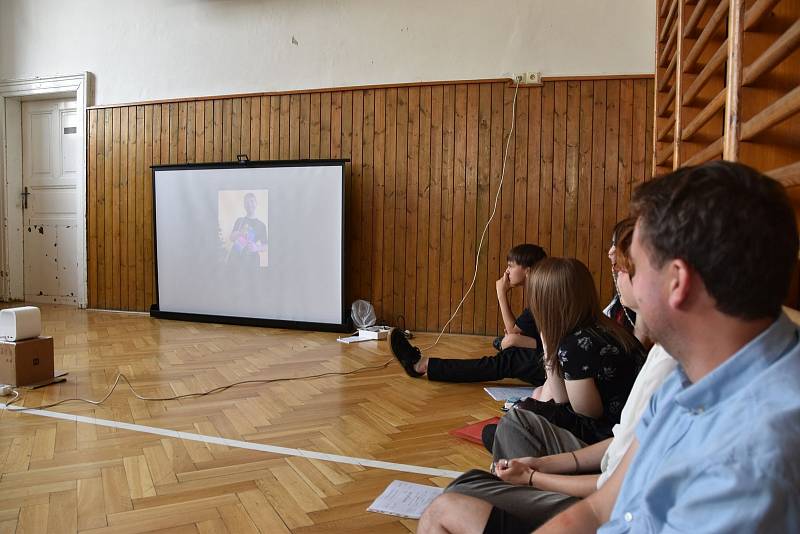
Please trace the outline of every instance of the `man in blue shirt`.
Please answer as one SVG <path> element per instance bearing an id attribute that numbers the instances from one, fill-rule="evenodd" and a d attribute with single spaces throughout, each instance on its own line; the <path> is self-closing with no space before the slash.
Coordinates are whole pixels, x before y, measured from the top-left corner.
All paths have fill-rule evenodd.
<path id="1" fill-rule="evenodd" d="M 690 532 L 800 532 L 800 462 L 795 461 L 800 447 L 800 331 L 780 310 L 798 253 L 798 235 L 793 211 L 780 184 L 743 165 L 714 161 L 699 167 L 685 168 L 641 186 L 634 197 L 633 210 L 638 219 L 631 251 L 636 273 L 630 272 L 641 316 L 652 335 L 681 365 L 653 397 L 638 427 L 637 438 L 611 479 L 597 492 L 559 515 L 542 527 L 541 532 Z"/>

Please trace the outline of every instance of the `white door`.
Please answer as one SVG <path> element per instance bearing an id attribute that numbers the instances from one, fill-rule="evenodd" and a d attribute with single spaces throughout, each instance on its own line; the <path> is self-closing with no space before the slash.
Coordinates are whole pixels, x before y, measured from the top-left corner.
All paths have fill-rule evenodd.
<path id="1" fill-rule="evenodd" d="M 23 201 L 23 248 L 25 301 L 30 302 L 50 302 L 78 304 L 77 213 L 77 178 L 79 174 L 80 142 L 75 99 L 22 102 Z"/>

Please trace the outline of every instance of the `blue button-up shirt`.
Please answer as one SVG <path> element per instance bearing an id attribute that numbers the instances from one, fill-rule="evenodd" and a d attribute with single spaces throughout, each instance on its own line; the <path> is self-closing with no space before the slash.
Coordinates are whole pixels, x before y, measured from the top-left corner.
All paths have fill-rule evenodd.
<path id="1" fill-rule="evenodd" d="M 609 522 L 599 530 L 604 533 L 621 532 L 800 532 L 800 367 L 800 330 L 783 314 L 772 325 L 716 369 L 693 385 L 679 367 L 653 396 L 637 428 L 639 448 L 626 475 Z"/>

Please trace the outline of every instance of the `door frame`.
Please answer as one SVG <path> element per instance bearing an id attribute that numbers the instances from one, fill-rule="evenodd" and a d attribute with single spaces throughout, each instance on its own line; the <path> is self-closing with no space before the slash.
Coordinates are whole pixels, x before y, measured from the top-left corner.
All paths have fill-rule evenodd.
<path id="1" fill-rule="evenodd" d="M 0 80 L 0 187 L 0 213 L 3 222 L 0 238 L 0 300 L 24 300 L 23 223 L 23 213 L 20 195 L 22 191 L 22 124 L 21 109 L 23 101 L 41 99 L 75 98 L 78 117 L 78 133 L 80 141 L 80 157 L 76 191 L 78 205 L 76 207 L 78 275 L 79 279 L 77 300 L 81 308 L 87 308 L 87 221 L 86 217 L 87 171 L 86 110 L 92 102 L 91 73 L 85 72 L 77 74 L 7 80 Z"/>

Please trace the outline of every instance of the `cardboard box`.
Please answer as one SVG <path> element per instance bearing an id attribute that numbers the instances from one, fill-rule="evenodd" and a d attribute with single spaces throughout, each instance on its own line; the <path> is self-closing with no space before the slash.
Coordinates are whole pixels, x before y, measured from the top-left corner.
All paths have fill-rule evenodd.
<path id="1" fill-rule="evenodd" d="M 53 338 L 48 336 L 13 342 L 0 341 L 0 384 L 4 384 L 16 386 L 24 386 L 49 380 L 54 377 L 54 351 Z"/>

